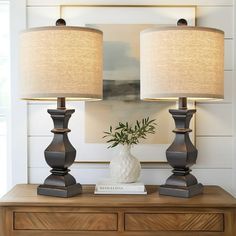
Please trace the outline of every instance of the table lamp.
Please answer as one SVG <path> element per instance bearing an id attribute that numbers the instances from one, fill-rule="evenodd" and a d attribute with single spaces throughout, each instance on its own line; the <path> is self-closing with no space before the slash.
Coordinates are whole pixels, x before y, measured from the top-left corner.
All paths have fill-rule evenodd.
<path id="1" fill-rule="evenodd" d="M 102 47 L 102 32 L 96 29 L 81 27 L 67 27 L 63 19 L 59 19 L 56 23 L 57 26 L 33 28 L 22 32 L 20 36 L 20 62 L 21 84 L 21 98 L 28 100 L 57 100 L 57 108 L 47 110 L 54 122 L 54 129 L 51 130 L 54 135 L 52 142 L 46 149 L 44 153 L 47 164 L 52 168 L 51 173 L 45 180 L 43 185 L 38 186 L 37 193 L 43 195 L 62 197 L 70 197 L 81 193 L 81 185 L 77 183 L 74 177 L 67 172 L 71 171 L 67 168 L 72 165 L 75 159 L 76 151 L 70 142 L 67 135 L 70 131 L 68 128 L 68 122 L 75 109 L 66 109 L 65 99 L 76 100 L 98 100 L 102 99 L 102 56 L 103 52 Z"/>
<path id="2" fill-rule="evenodd" d="M 153 101 L 173 99 L 178 99 L 178 109 L 169 109 L 174 119 L 176 127 L 173 131 L 176 135 L 174 140 L 166 152 L 167 161 L 173 168 L 173 174 L 167 179 L 165 184 L 160 186 L 159 194 L 180 197 L 190 197 L 202 193 L 203 189 L 203 185 L 199 183 L 194 175 L 190 174 L 192 165 L 196 163 L 197 155 L 197 150 L 190 140 L 189 133 L 191 130 L 189 127 L 190 121 L 196 110 L 187 108 L 187 98 L 194 100 L 211 99 L 222 99 L 224 90 L 224 32 L 213 28 L 197 27 L 191 27 L 186 25 L 185 21 L 182 18 L 178 23 L 179 26 L 167 27 L 160 27 L 149 29 L 142 31 L 140 36 L 141 58 L 141 99 L 148 101 Z"/>

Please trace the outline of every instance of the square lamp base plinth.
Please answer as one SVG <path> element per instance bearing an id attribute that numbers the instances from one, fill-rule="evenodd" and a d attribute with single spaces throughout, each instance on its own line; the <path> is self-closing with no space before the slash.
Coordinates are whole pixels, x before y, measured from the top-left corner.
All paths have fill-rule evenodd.
<path id="1" fill-rule="evenodd" d="M 198 184 L 186 187 L 183 187 L 171 185 L 161 185 L 159 189 L 159 193 L 160 195 L 164 195 L 176 197 L 189 198 L 194 196 L 197 195 L 201 194 L 203 191 L 203 185 L 199 183 Z"/>
<path id="2" fill-rule="evenodd" d="M 49 185 L 39 185 L 37 189 L 37 194 L 40 195 L 52 196 L 57 197 L 61 197 L 66 198 L 75 196 L 81 193 L 82 193 L 82 188 L 81 184 L 78 183 L 76 184 L 65 187 Z"/>

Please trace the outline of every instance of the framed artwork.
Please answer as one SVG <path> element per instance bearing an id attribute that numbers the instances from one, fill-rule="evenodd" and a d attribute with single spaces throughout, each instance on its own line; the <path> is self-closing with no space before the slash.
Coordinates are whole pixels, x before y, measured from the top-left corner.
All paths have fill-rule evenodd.
<path id="1" fill-rule="evenodd" d="M 79 151 L 76 162 L 87 163 L 107 163 L 116 153 L 116 149 L 106 149 L 107 145 L 102 138 L 104 131 L 108 130 L 110 125 L 114 126 L 120 121 L 125 121 L 134 122 L 137 120 L 148 117 L 152 119 L 156 119 L 157 125 L 157 129 L 156 134 L 150 136 L 142 143 L 134 147 L 132 153 L 139 158 L 141 162 L 147 163 L 151 162 L 160 163 L 166 163 L 165 150 L 173 140 L 174 136 L 171 131 L 174 127 L 174 122 L 168 110 L 175 107 L 175 103 L 159 102 L 146 102 L 140 101 L 140 73 L 139 69 L 140 65 L 139 52 L 139 35 L 142 30 L 156 26 L 167 25 L 175 25 L 179 18 L 185 18 L 189 25 L 195 25 L 195 7 L 191 6 L 171 7 L 166 6 L 142 5 L 74 5 L 72 6 L 62 5 L 60 10 L 62 18 L 66 19 L 68 25 L 85 26 L 97 28 L 103 31 L 104 45 L 104 71 L 103 75 L 104 83 L 104 100 L 99 102 L 87 102 L 78 109 L 83 109 L 83 118 L 78 125 L 83 126 L 81 137 L 79 141 Z M 192 127 L 195 127 L 193 122 Z M 194 134 L 191 138 L 194 139 Z"/>

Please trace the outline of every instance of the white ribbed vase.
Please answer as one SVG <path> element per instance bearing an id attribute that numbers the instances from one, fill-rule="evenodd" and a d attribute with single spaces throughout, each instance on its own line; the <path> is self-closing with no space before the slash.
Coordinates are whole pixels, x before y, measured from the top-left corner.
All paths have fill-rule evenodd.
<path id="1" fill-rule="evenodd" d="M 111 160 L 110 165 L 110 171 L 111 179 L 115 182 L 123 183 L 127 183 L 136 182 L 138 179 L 140 175 L 141 167 L 139 160 L 130 153 L 131 146 L 127 145 L 120 145 L 120 151 L 118 155 Z"/>

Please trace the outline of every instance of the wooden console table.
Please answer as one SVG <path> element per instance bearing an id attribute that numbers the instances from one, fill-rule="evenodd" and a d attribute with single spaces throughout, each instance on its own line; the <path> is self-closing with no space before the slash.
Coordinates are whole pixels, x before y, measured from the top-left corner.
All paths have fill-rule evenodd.
<path id="1" fill-rule="evenodd" d="M 204 194 L 189 199 L 160 196 L 158 193 L 158 187 L 154 186 L 148 186 L 148 196 L 134 195 L 93 195 L 94 186 L 83 186 L 83 194 L 75 197 L 66 199 L 42 196 L 37 196 L 36 191 L 36 185 L 17 185 L 7 194 L 0 200 L 0 236 L 72 236 L 106 236 L 110 235 L 129 236 L 199 236 L 236 236 L 236 199 L 219 187 L 215 186 L 209 186 L 204 188 Z"/>

